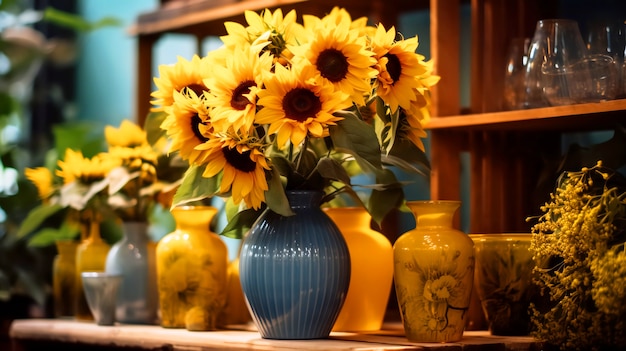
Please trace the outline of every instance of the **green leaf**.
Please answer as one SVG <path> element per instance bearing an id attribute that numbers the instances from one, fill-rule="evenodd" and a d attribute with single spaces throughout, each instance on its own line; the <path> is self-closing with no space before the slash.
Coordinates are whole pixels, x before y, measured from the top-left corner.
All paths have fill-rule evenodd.
<path id="1" fill-rule="evenodd" d="M 65 155 L 66 149 L 80 150 L 85 157 L 92 157 L 97 154 L 106 150 L 106 144 L 104 136 L 102 132 L 103 128 L 99 123 L 87 121 L 82 121 L 78 122 L 72 122 L 53 126 L 53 131 L 55 142 L 55 147 L 57 154 L 62 159 Z"/>
<path id="2" fill-rule="evenodd" d="M 430 164 L 426 154 L 409 140 L 396 140 L 388 155 L 383 155 L 382 159 L 384 163 L 397 167 L 408 172 L 419 174 L 426 176 L 428 176 L 430 171 Z"/>
<path id="3" fill-rule="evenodd" d="M 29 212 L 27 216 L 22 222 L 18 230 L 17 235 L 20 238 L 32 233 L 43 224 L 45 220 L 56 214 L 60 211 L 64 209 L 64 207 L 59 205 L 41 205 L 34 208 Z"/>
<path id="4" fill-rule="evenodd" d="M 166 136 L 166 131 L 160 127 L 161 125 L 166 118 L 167 117 L 167 113 L 161 111 L 157 112 L 150 112 L 147 116 L 143 127 L 146 133 L 149 144 L 152 145 L 156 144 L 160 139 Z"/>
<path id="5" fill-rule="evenodd" d="M 173 207 L 212 197 L 218 193 L 221 179 L 223 173 L 218 173 L 216 176 L 209 178 L 201 176 L 206 166 L 191 165 L 185 173 L 182 183 L 175 193 L 173 200 Z"/>
<path id="6" fill-rule="evenodd" d="M 16 284 L 24 286 L 24 290 L 41 306 L 45 306 L 46 302 L 46 283 L 43 278 L 41 274 L 38 274 L 35 269 L 31 268 L 17 266 L 15 269 L 19 282 Z"/>
<path id="7" fill-rule="evenodd" d="M 352 155 L 364 171 L 374 173 L 382 169 L 381 152 L 377 137 L 371 126 L 357 118 L 354 113 L 342 113 L 343 120 L 338 121 L 337 125 L 329 127 L 330 136 L 337 151 Z"/>
<path id="8" fill-rule="evenodd" d="M 268 185 L 269 189 L 265 193 L 266 203 L 269 209 L 278 214 L 285 216 L 290 216 L 294 214 L 291 208 L 283 187 L 281 179 L 279 174 L 276 168 L 272 168 L 272 173 L 269 179 Z"/>
<path id="9" fill-rule="evenodd" d="M 381 225 L 384 219 L 392 209 L 401 207 L 404 202 L 404 194 L 401 183 L 396 181 L 395 175 L 389 170 L 385 170 L 377 179 L 377 183 L 382 184 L 387 184 L 384 190 L 374 189 L 371 193 L 368 204 L 368 208 L 369 212 L 378 225 Z"/>
<path id="10" fill-rule="evenodd" d="M 72 240 L 76 239 L 79 233 L 78 229 L 67 226 L 63 226 L 59 229 L 51 228 L 45 228 L 39 231 L 29 240 L 28 245 L 34 247 L 44 247 L 52 245 L 58 240 Z"/>
<path id="11" fill-rule="evenodd" d="M 51 7 L 47 7 L 44 12 L 43 20 L 64 27 L 72 29 L 79 32 L 90 32 L 102 28 L 112 26 L 119 26 L 123 24 L 119 19 L 112 17 L 105 17 L 97 21 L 93 22 L 88 21 L 77 15 L 59 10 Z"/>
<path id="12" fill-rule="evenodd" d="M 220 234 L 227 237 L 237 239 L 242 239 L 260 215 L 262 214 L 263 210 L 246 209 L 237 213 L 228 223 L 225 227 Z"/>
<path id="13" fill-rule="evenodd" d="M 17 103 L 14 98 L 12 98 L 9 94 L 2 92 L 0 92 L 0 116 L 7 116 L 11 114 L 17 107 Z"/>
<path id="14" fill-rule="evenodd" d="M 351 180 L 349 175 L 339 162 L 331 158 L 321 158 L 318 163 L 318 170 L 322 177 L 330 179 L 341 182 L 347 185 L 351 185 Z"/>

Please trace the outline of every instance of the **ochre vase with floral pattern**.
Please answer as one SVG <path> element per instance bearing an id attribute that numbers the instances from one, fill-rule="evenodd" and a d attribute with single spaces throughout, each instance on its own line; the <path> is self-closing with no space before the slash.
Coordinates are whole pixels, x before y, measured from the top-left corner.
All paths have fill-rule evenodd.
<path id="1" fill-rule="evenodd" d="M 453 342 L 461 339 L 468 319 L 468 311 L 473 282 L 475 259 L 473 241 L 468 235 L 453 227 L 453 216 L 460 205 L 460 201 L 414 201 L 406 203 L 416 218 L 416 227 L 401 235 L 394 244 L 394 275 L 397 298 L 406 336 L 411 342 Z"/>
<path id="2" fill-rule="evenodd" d="M 172 209 L 172 214 L 176 222 L 176 229 L 162 238 L 157 244 L 156 253 L 156 268 L 161 316 L 161 326 L 168 328 L 185 328 L 189 330 L 200 331 L 215 330 L 223 323 L 219 318 L 226 303 L 228 264 L 228 254 L 226 245 L 210 228 L 211 221 L 217 212 L 217 208 L 210 206 L 183 206 Z"/>

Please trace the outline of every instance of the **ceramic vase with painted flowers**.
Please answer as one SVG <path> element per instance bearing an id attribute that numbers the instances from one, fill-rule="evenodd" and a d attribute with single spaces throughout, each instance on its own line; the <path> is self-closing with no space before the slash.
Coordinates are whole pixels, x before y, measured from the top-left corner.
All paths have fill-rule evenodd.
<path id="1" fill-rule="evenodd" d="M 406 203 L 414 215 L 416 226 L 399 237 L 394 244 L 394 275 L 397 298 L 406 336 L 412 342 L 454 342 L 462 339 L 467 322 L 474 275 L 475 258 L 473 241 L 469 236 L 453 227 L 453 217 L 460 205 L 460 201 L 411 201 Z"/>
<path id="2" fill-rule="evenodd" d="M 162 238 L 157 244 L 156 253 L 156 268 L 161 316 L 161 326 L 167 328 L 184 328 L 188 330 L 199 331 L 216 330 L 222 323 L 219 319 L 226 303 L 228 284 L 228 254 L 226 245 L 210 227 L 211 220 L 217 212 L 217 208 L 210 206 L 181 206 L 171 210 L 176 223 L 176 229 Z"/>

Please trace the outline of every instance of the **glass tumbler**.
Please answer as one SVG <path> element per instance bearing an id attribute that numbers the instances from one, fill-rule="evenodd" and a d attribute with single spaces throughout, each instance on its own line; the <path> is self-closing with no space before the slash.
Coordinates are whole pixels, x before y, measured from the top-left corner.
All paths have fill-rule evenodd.
<path id="1" fill-rule="evenodd" d="M 523 108 L 523 98 L 525 78 L 525 72 L 528 59 L 528 49 L 530 41 L 530 38 L 513 38 L 509 44 L 505 69 L 504 88 L 504 110 L 511 110 Z"/>
<path id="2" fill-rule="evenodd" d="M 593 84 L 596 89 L 595 100 L 610 100 L 621 96 L 624 92 L 623 72 L 624 52 L 626 45 L 626 37 L 624 31 L 626 27 L 623 22 L 612 20 L 597 20 L 589 23 L 586 38 L 586 45 L 592 58 L 588 60 L 590 66 Z"/>
<path id="3" fill-rule="evenodd" d="M 583 102 L 591 84 L 591 78 L 587 65 L 576 65 L 587 56 L 587 49 L 576 21 L 568 19 L 545 19 L 537 22 L 536 28 L 530 45 L 528 62 L 526 67 L 524 108 L 565 105 Z"/>

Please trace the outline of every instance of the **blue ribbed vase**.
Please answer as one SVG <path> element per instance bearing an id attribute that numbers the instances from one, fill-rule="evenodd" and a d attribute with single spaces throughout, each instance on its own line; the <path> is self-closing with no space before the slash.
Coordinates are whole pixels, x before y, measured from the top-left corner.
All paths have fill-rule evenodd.
<path id="1" fill-rule="evenodd" d="M 346 242 L 335 224 L 320 208 L 320 203 L 323 193 L 312 191 L 299 191 L 286 193 L 295 216 L 285 217 L 268 210 L 260 217 L 243 240 L 240 256 L 240 277 L 242 288 L 255 324 L 262 337 L 270 339 L 312 339 L 327 338 L 341 309 L 348 289 L 350 277 L 350 259 Z"/>

